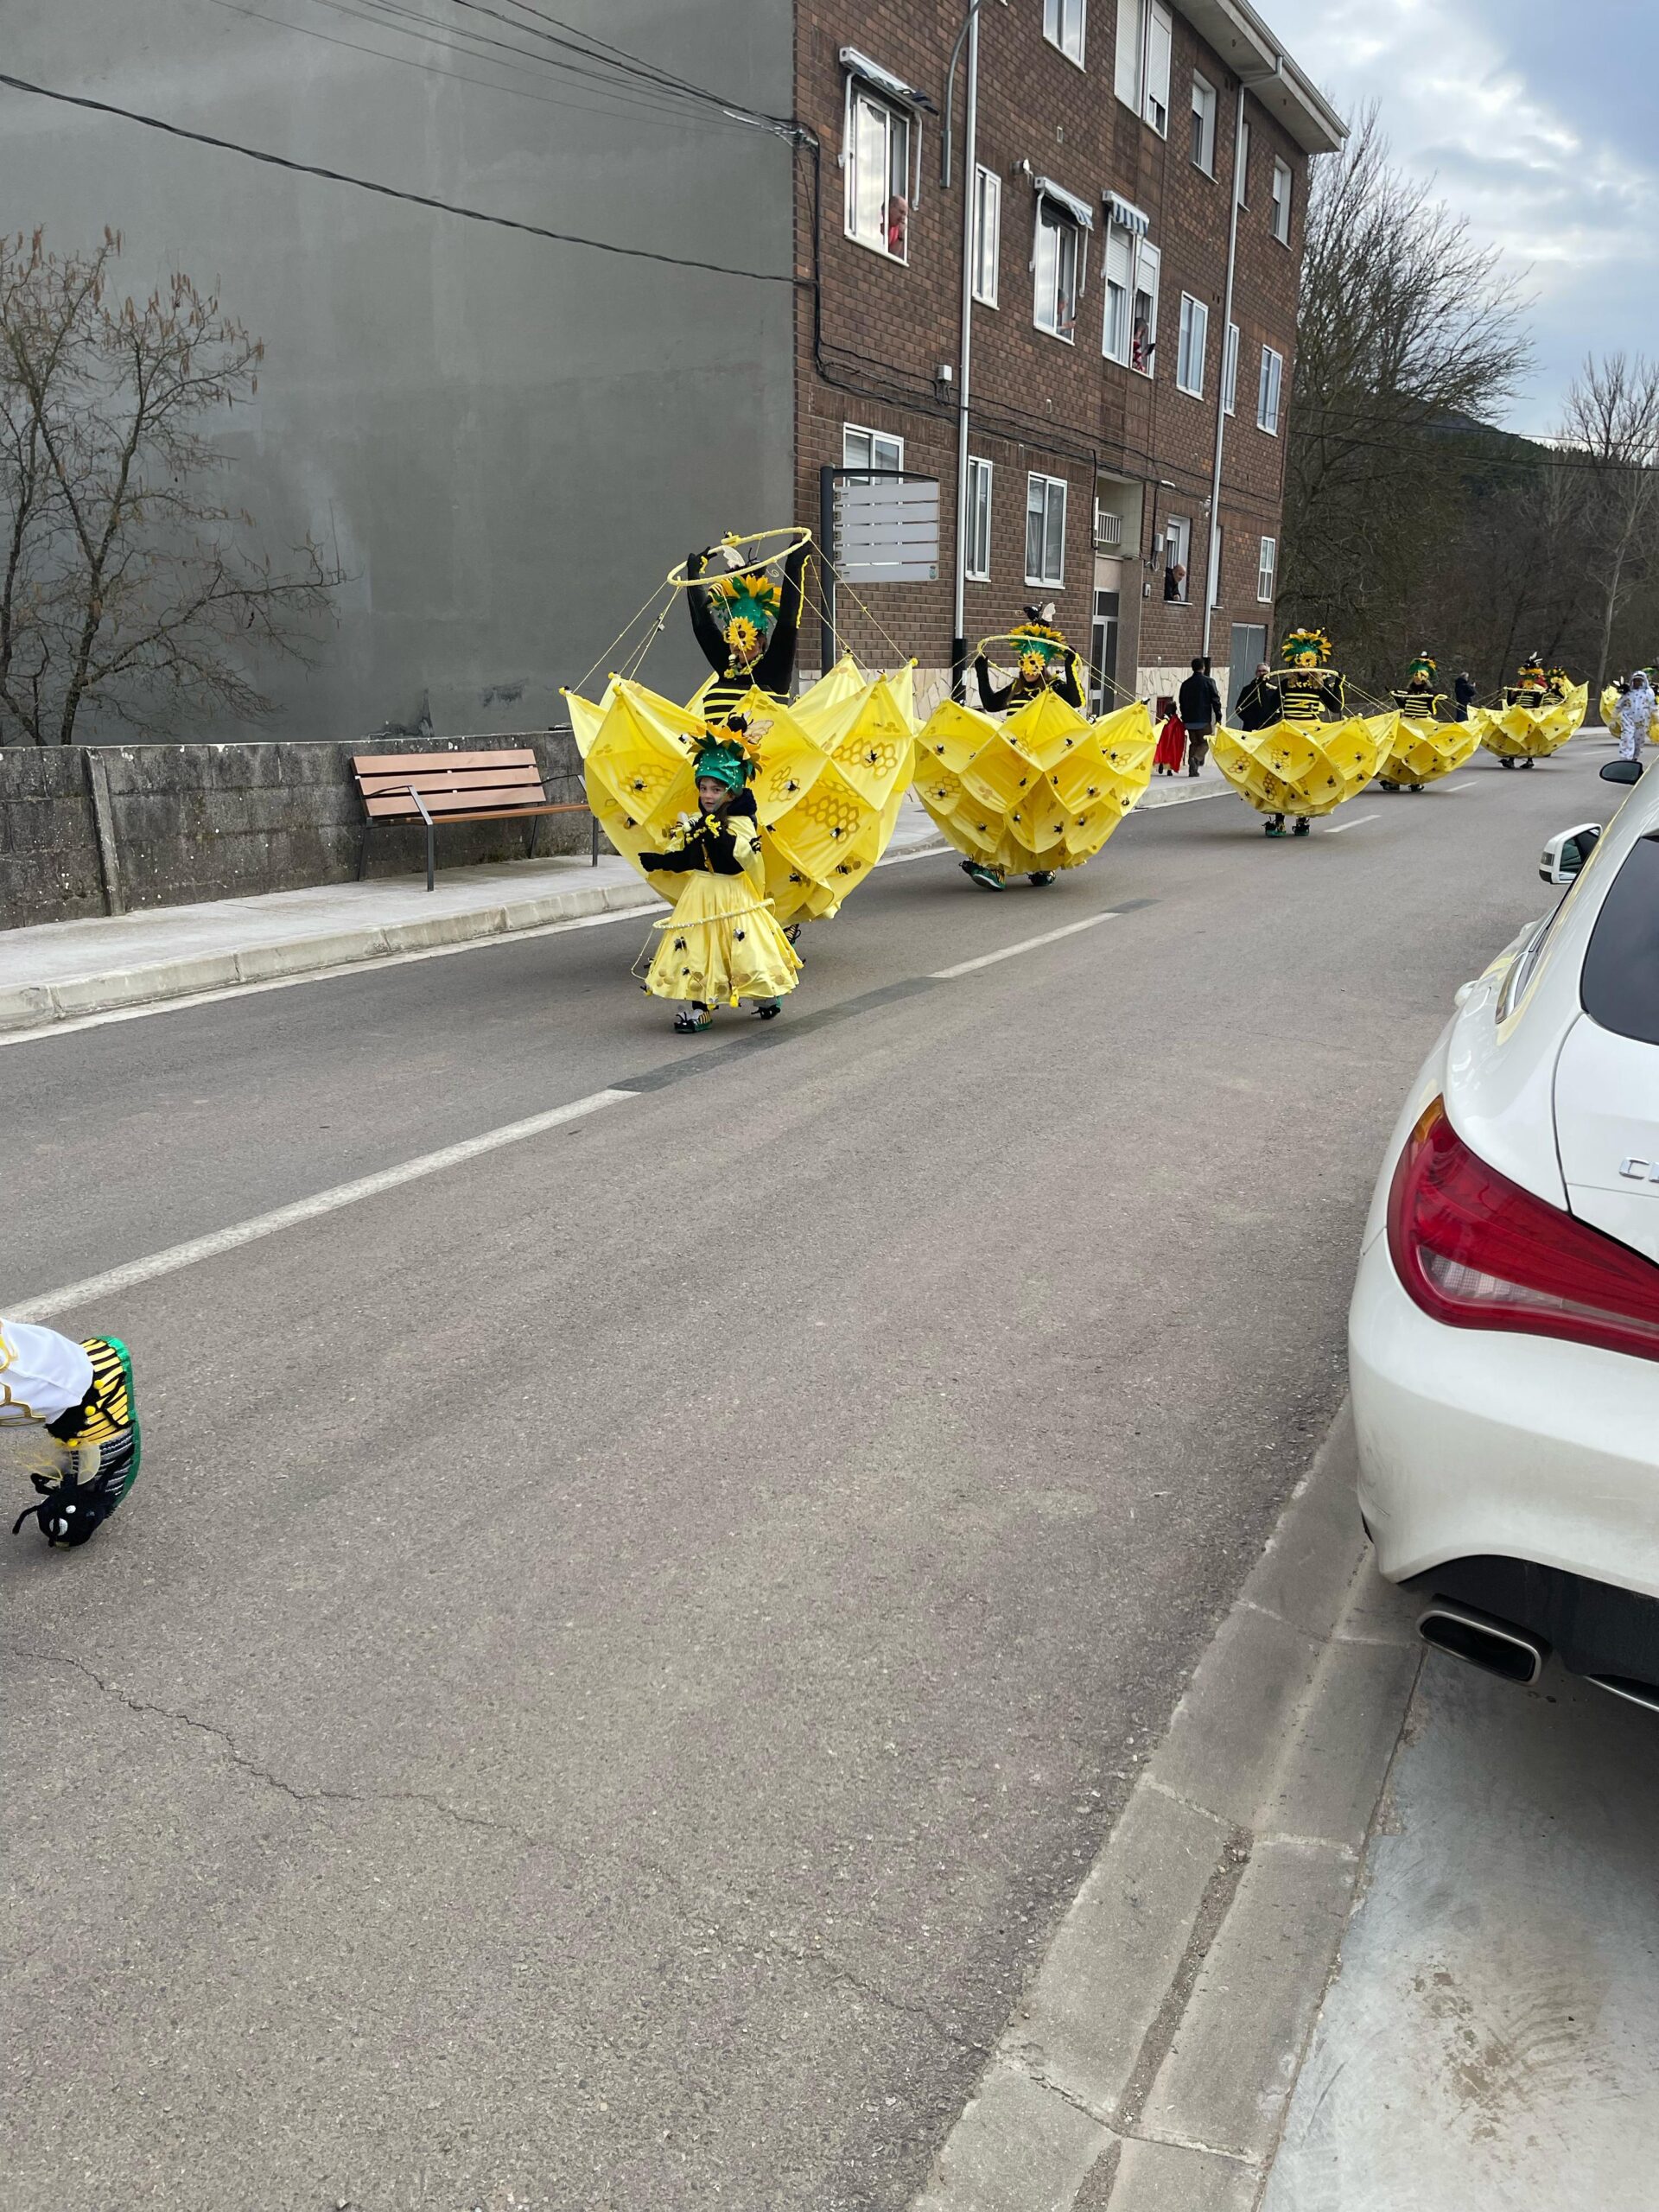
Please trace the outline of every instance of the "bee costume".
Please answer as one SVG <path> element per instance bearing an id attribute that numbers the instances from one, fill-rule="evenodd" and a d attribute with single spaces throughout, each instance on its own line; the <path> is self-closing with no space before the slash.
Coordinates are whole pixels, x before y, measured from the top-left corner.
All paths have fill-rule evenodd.
<path id="1" fill-rule="evenodd" d="M 1573 735 L 1582 722 L 1588 702 L 1587 684 L 1575 684 L 1565 669 L 1546 669 L 1541 656 L 1534 655 L 1521 665 L 1516 683 L 1505 688 L 1502 709 L 1476 709 L 1470 716 L 1480 745 L 1494 754 L 1503 769 L 1532 768 L 1537 760 L 1548 757 Z"/>
<path id="2" fill-rule="evenodd" d="M 1060 871 L 1081 866 L 1097 853 L 1149 783 L 1156 738 L 1147 708 L 1139 701 L 1090 722 L 1084 715 L 1079 658 L 1053 623 L 1051 604 L 1027 608 L 1027 621 L 982 643 L 974 662 L 980 709 L 948 699 L 935 709 L 918 741 L 918 794 L 933 821 L 961 854 L 963 871 L 982 889 L 1001 891 L 1009 875 L 1025 874 L 1034 887 L 1051 886 Z M 1003 685 L 993 681 L 985 645 L 998 646 L 998 661 L 1014 660 L 1014 674 Z"/>
<path id="3" fill-rule="evenodd" d="M 1390 694 L 1401 717 L 1398 732 L 1378 772 L 1382 790 L 1421 791 L 1427 785 L 1464 766 L 1478 745 L 1478 734 L 1465 721 L 1444 721 L 1440 717 L 1446 696 L 1435 690 L 1437 663 L 1426 651 L 1411 662 L 1406 683 Z"/>
<path id="4" fill-rule="evenodd" d="M 756 769 L 738 723 L 712 734 L 694 761 L 694 779 L 721 784 L 732 796 L 719 810 L 683 817 L 661 852 L 640 854 L 639 863 L 659 889 L 676 901 L 671 917 L 655 925 L 661 939 L 645 976 L 645 988 L 657 996 L 684 1001 L 675 1027 L 687 1033 L 709 1027 L 714 1003 L 752 999 L 762 1020 L 779 1014 L 782 996 L 793 988 L 803 963 L 780 927 L 766 894 L 764 859 L 754 798 L 747 787 Z"/>
<path id="5" fill-rule="evenodd" d="M 41 1325 L 0 1319 L 0 1455 L 29 1475 L 41 1502 L 23 1509 L 13 1524 L 14 1535 L 32 1517 L 54 1547 L 73 1548 L 86 1542 L 123 1502 L 139 1472 L 141 1446 L 130 1353 L 119 1338 L 95 1338 L 77 1342 Z"/>
<path id="6" fill-rule="evenodd" d="M 1327 815 L 1369 784 L 1401 726 L 1396 712 L 1365 719 L 1348 715 L 1344 680 L 1330 664 L 1331 641 L 1322 630 L 1299 629 L 1286 637 L 1281 650 L 1286 666 L 1260 679 L 1262 692 L 1277 702 L 1279 720 L 1266 727 L 1243 732 L 1224 727 L 1217 732 L 1212 751 L 1220 772 L 1250 806 L 1267 817 L 1263 828 L 1268 837 L 1283 837 L 1288 816 L 1296 836 L 1309 835 L 1313 817 Z"/>

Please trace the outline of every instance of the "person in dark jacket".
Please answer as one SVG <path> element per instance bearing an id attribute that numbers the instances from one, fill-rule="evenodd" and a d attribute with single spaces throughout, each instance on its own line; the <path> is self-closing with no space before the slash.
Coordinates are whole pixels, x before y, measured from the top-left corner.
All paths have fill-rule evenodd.
<path id="1" fill-rule="evenodd" d="M 1197 778 L 1207 755 L 1211 736 L 1221 718 L 1221 700 L 1206 659 L 1196 656 L 1191 662 L 1191 674 L 1180 685 L 1177 709 L 1187 736 L 1187 771 L 1189 777 Z"/>
<path id="2" fill-rule="evenodd" d="M 1259 664 L 1252 678 L 1241 690 L 1236 706 L 1237 726 L 1247 733 L 1268 728 L 1280 718 L 1280 705 L 1277 690 L 1271 680 L 1273 673 L 1270 664 L 1265 661 Z"/>
<path id="3" fill-rule="evenodd" d="M 1455 719 L 1460 721 L 1467 721 L 1470 706 L 1473 704 L 1478 696 L 1477 686 L 1469 672 L 1465 670 L 1459 672 L 1454 682 Z"/>

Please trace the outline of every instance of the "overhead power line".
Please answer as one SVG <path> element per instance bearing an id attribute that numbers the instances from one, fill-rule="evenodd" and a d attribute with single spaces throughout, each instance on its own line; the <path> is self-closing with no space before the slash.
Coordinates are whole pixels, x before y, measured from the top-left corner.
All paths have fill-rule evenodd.
<path id="1" fill-rule="evenodd" d="M 46 87 L 0 71 L 0 85 L 95 113 L 116 117 L 181 139 L 227 151 L 268 166 L 341 184 L 386 198 L 555 242 L 582 246 L 608 254 L 759 282 L 796 286 L 794 275 L 753 270 L 560 231 L 524 220 L 467 207 L 240 143 L 107 102 Z"/>

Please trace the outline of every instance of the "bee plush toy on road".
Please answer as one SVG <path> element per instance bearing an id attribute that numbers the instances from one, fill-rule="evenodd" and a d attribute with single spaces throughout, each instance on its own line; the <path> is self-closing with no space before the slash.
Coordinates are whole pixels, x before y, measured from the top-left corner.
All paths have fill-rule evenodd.
<path id="1" fill-rule="evenodd" d="M 129 1353 L 119 1339 L 98 1338 L 79 1342 L 39 1325 L 0 1319 L 0 1456 L 30 1478 L 40 1502 L 24 1508 L 13 1524 L 14 1535 L 32 1517 L 54 1547 L 74 1548 L 86 1541 L 125 1498 L 139 1471 L 141 1444 Z"/>

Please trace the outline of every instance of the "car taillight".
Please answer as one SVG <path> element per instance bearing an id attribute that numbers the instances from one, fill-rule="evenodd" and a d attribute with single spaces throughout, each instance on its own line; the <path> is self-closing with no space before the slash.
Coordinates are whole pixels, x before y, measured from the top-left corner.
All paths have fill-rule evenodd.
<path id="1" fill-rule="evenodd" d="M 1395 1168 L 1389 1202 L 1388 1239 L 1395 1268 L 1408 1294 L 1427 1313 L 1449 1325 L 1523 1332 L 1566 1338 L 1659 1361 L 1659 1268 L 1630 1248 L 1522 1189 L 1476 1156 L 1459 1138 L 1437 1098 L 1413 1129 Z"/>

